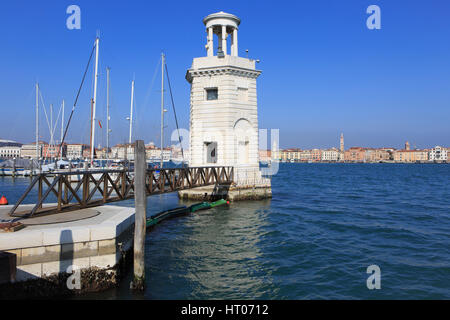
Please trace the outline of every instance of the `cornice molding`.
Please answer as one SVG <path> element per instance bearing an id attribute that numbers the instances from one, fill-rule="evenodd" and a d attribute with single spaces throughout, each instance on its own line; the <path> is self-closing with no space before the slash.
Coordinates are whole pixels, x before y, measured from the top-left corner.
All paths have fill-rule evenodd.
<path id="1" fill-rule="evenodd" d="M 225 66 L 206 68 L 192 69 L 188 69 L 186 73 L 186 80 L 191 84 L 194 77 L 201 77 L 223 75 L 232 75 L 256 79 L 263 71 L 257 70 L 247 69 L 229 65 Z"/>

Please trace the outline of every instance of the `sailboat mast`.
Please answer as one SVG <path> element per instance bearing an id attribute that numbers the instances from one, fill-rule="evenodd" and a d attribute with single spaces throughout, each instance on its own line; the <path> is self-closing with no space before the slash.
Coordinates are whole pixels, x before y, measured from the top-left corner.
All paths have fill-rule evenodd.
<path id="1" fill-rule="evenodd" d="M 161 73 L 161 135 L 160 133 L 161 141 L 160 145 L 161 147 L 160 164 L 160 168 L 163 168 L 163 153 L 164 147 L 163 143 L 164 139 L 164 74 L 165 56 L 163 52 L 162 54 Z"/>
<path id="2" fill-rule="evenodd" d="M 93 113 L 91 125 L 92 129 L 91 144 L 91 165 L 93 164 L 95 143 L 95 126 L 96 106 L 97 85 L 98 75 L 98 66 L 99 46 L 99 37 L 97 37 L 95 46 L 96 46 L 95 68 L 94 87 L 93 108 Z"/>
<path id="3" fill-rule="evenodd" d="M 107 128 L 106 145 L 107 149 L 106 156 L 107 160 L 109 157 L 109 122 L 110 118 L 109 113 L 109 92 L 110 82 L 109 77 L 110 73 L 110 69 L 111 68 L 107 67 Z"/>
<path id="4" fill-rule="evenodd" d="M 64 122 L 64 114 L 65 102 L 63 98 L 62 103 L 62 110 L 61 127 L 61 137 L 60 154 L 60 160 L 62 160 L 63 156 L 63 149 L 62 151 L 63 146 L 62 144 L 63 140 Z"/>
<path id="5" fill-rule="evenodd" d="M 53 154 L 53 121 L 53 104 L 51 104 L 50 107 L 50 134 L 51 132 L 50 139 L 50 148 L 51 152 L 50 155 L 50 160 L 52 160 Z"/>
<path id="6" fill-rule="evenodd" d="M 133 111 L 134 93 L 134 80 L 132 80 L 131 93 L 131 99 L 130 110 L 129 127 L 129 144 L 133 143 L 132 142 L 132 131 L 133 115 Z"/>
<path id="7" fill-rule="evenodd" d="M 35 130 L 36 138 L 36 159 L 39 163 L 39 157 L 40 159 L 39 152 L 39 111 L 38 107 L 39 103 L 38 104 L 39 86 L 37 82 L 36 83 L 36 132 Z"/>

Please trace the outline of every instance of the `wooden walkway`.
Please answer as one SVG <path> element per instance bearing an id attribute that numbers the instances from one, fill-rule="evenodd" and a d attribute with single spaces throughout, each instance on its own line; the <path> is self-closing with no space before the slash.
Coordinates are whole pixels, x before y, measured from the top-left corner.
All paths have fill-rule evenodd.
<path id="1" fill-rule="evenodd" d="M 13 217 L 31 217 L 38 215 L 50 214 L 81 209 L 129 199 L 134 197 L 134 172 L 129 170 L 92 170 L 86 171 L 61 172 L 50 176 L 46 174 L 41 174 L 35 177 L 27 189 L 8 214 Z M 158 169 L 147 169 L 146 174 L 146 196 L 178 191 L 193 188 L 218 184 L 223 185 L 230 184 L 233 180 L 233 167 L 192 167 L 188 168 Z M 16 212 L 20 204 L 34 195 L 32 191 L 37 186 L 37 203 L 29 210 Z M 51 193 L 57 198 L 56 205 L 43 207 Z M 78 177 L 77 182 L 73 182 L 73 177 Z"/>

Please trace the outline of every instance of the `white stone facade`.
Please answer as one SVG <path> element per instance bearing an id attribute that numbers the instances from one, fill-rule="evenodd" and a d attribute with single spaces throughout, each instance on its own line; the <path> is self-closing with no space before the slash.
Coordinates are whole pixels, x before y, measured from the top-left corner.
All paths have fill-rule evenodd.
<path id="1" fill-rule="evenodd" d="M 255 61 L 247 58 L 238 57 L 237 36 L 237 26 L 241 20 L 232 15 L 221 12 L 209 16 L 204 19 L 208 34 L 207 57 L 194 58 L 191 68 L 187 71 L 186 78 L 191 85 L 190 110 L 190 154 L 189 163 L 190 167 L 201 166 L 235 166 L 235 181 L 239 176 L 261 178 L 259 168 L 258 135 L 257 88 L 256 79 L 261 73 L 255 66 Z M 226 48 L 226 39 L 221 30 L 233 35 L 231 55 L 221 48 Z M 214 55 L 211 31 L 219 32 L 219 45 L 216 56 Z"/>
<path id="2" fill-rule="evenodd" d="M 0 149 L 0 158 L 20 158 L 21 156 L 21 147 L 19 146 L 1 146 Z"/>
<path id="3" fill-rule="evenodd" d="M 36 144 L 34 143 L 29 143 L 31 144 L 26 144 L 22 145 L 21 152 L 21 157 L 23 158 L 32 159 L 36 159 L 37 155 L 36 154 Z M 40 158 L 42 157 L 43 145 L 44 144 L 39 143 L 38 146 L 38 157 Z"/>
<path id="4" fill-rule="evenodd" d="M 448 159 L 448 154 L 447 149 L 440 146 L 435 146 L 437 147 L 432 148 L 429 153 L 429 161 L 447 161 Z"/>
<path id="5" fill-rule="evenodd" d="M 324 161 L 329 161 L 336 162 L 340 160 L 340 151 L 335 148 L 330 148 L 332 149 L 323 150 L 321 156 L 321 160 Z"/>
<path id="6" fill-rule="evenodd" d="M 67 147 L 66 155 L 67 159 L 71 160 L 78 159 L 82 159 L 83 157 L 83 153 L 86 149 L 90 149 L 89 148 L 87 145 L 79 144 L 68 144 Z"/>

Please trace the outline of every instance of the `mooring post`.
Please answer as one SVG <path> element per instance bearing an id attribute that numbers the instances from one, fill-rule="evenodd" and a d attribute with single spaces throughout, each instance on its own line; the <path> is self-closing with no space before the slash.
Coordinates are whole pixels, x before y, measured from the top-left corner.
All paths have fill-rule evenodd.
<path id="1" fill-rule="evenodd" d="M 130 287 L 135 290 L 144 290 L 145 286 L 145 265 L 144 261 L 145 257 L 145 245 L 146 223 L 146 202 L 147 204 L 145 183 L 146 181 L 146 158 L 144 140 L 138 140 L 135 142 L 134 161 L 134 186 L 135 208 L 135 221 L 134 244 L 134 277 Z"/>

